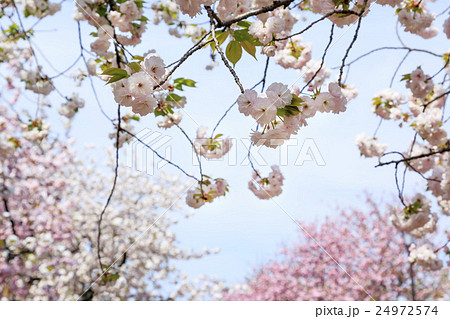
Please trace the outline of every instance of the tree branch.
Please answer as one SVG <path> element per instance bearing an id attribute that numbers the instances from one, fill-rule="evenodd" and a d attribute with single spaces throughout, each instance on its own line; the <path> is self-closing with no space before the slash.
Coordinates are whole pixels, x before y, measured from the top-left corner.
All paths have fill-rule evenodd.
<path id="1" fill-rule="evenodd" d="M 398 152 L 392 152 L 384 154 L 383 156 L 390 154 L 397 153 L 395 154 L 400 154 L 403 158 L 399 160 L 394 160 L 387 162 L 380 162 L 374 167 L 379 167 L 394 164 L 399 164 L 403 162 L 407 162 L 418 159 L 428 157 L 434 155 L 443 153 L 448 152 L 450 151 L 450 146 L 449 146 L 442 149 L 423 154 L 418 155 L 409 157 L 405 157 L 402 153 Z"/>
<path id="2" fill-rule="evenodd" d="M 237 16 L 233 18 L 220 23 L 217 20 L 217 27 L 227 27 L 235 23 L 243 20 L 249 17 L 272 11 L 279 7 L 283 6 L 287 6 L 291 4 L 294 0 L 284 0 L 282 1 L 274 1 L 271 5 L 263 7 L 259 9 L 242 14 Z M 215 13 L 211 10 L 213 9 L 209 8 L 211 11 L 211 16 L 214 21 L 215 18 Z M 206 8 L 208 12 L 208 14 L 210 14 L 208 8 Z"/>
<path id="3" fill-rule="evenodd" d="M 213 40 L 214 40 L 215 46 L 221 57 L 221 58 L 225 65 L 227 67 L 234 78 L 235 81 L 239 87 L 241 93 L 244 93 L 244 89 L 236 73 L 229 63 L 224 54 L 216 37 L 215 30 L 216 25 L 215 27 L 213 12 L 211 8 L 207 6 L 206 5 L 206 9 L 210 18 L 211 28 L 211 32 Z"/>
<path id="4" fill-rule="evenodd" d="M 355 31 L 354 36 L 348 48 L 347 49 L 345 54 L 342 60 L 342 62 L 339 73 L 338 84 L 341 85 L 341 82 L 343 73 L 343 69 L 345 65 L 345 62 L 348 56 L 351 49 L 356 41 L 358 37 L 359 32 L 362 20 L 362 16 L 365 11 L 368 0 L 365 0 L 362 8 L 358 15 L 358 20 L 357 27 Z"/>

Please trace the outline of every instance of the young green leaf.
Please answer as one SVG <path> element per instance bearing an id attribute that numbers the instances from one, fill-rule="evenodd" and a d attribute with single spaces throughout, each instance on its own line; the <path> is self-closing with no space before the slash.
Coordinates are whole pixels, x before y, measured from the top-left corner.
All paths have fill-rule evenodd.
<path id="1" fill-rule="evenodd" d="M 194 80 L 182 78 L 178 78 L 174 80 L 175 86 L 174 84 L 174 88 L 179 90 L 183 91 L 183 90 L 182 86 L 184 85 L 190 87 L 195 87 L 196 82 Z"/>
<path id="2" fill-rule="evenodd" d="M 219 44 L 219 46 L 223 44 L 228 37 L 229 33 L 229 31 L 217 31 L 216 34 L 216 38 Z M 213 51 L 214 52 L 216 48 L 215 42 L 213 40 L 211 43 L 211 47 Z M 212 36 L 209 37 L 212 39 Z"/>
<path id="3" fill-rule="evenodd" d="M 237 25 L 246 29 L 248 29 L 251 25 L 251 23 L 247 21 L 239 21 L 237 24 Z"/>
<path id="4" fill-rule="evenodd" d="M 408 81 L 411 81 L 411 74 L 404 74 L 401 79 L 401 81 L 406 81 L 404 80 Z"/>
<path id="5" fill-rule="evenodd" d="M 304 102 L 303 99 L 299 98 L 297 95 L 293 94 L 292 95 L 292 99 L 290 105 L 295 106 L 302 106 L 300 105 Z"/>
<path id="6" fill-rule="evenodd" d="M 141 65 L 139 63 L 135 62 L 130 62 L 132 63 L 128 63 L 128 67 L 129 67 L 136 72 L 139 72 L 141 69 Z"/>
<path id="7" fill-rule="evenodd" d="M 166 97 L 166 101 L 172 101 L 179 102 L 182 98 L 182 97 L 176 94 L 172 93 L 170 94 Z"/>
<path id="8" fill-rule="evenodd" d="M 110 75 L 117 76 L 128 77 L 128 75 L 127 71 L 119 68 L 110 68 L 106 70 L 101 74 L 104 75 Z"/>
<path id="9" fill-rule="evenodd" d="M 238 41 L 232 40 L 234 41 L 230 41 L 226 49 L 226 56 L 231 63 L 235 66 L 235 65 L 240 59 L 242 55 L 242 49 L 241 45 Z"/>
<path id="10" fill-rule="evenodd" d="M 254 45 L 247 41 L 243 41 L 245 42 L 241 42 L 241 45 L 245 51 L 251 55 L 256 59 L 255 53 L 256 55 L 256 49 L 255 45 Z"/>
<path id="11" fill-rule="evenodd" d="M 128 77 L 128 74 L 127 76 L 119 75 L 116 75 L 112 76 L 108 82 L 105 84 L 110 84 L 118 81 Z"/>

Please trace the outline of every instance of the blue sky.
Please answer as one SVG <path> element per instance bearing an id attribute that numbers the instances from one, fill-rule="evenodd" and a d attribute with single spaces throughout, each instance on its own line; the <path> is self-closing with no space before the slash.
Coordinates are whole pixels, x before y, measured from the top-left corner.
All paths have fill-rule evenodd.
<path id="1" fill-rule="evenodd" d="M 289 147 L 289 165 L 280 167 L 286 179 L 283 192 L 275 201 L 302 224 L 338 214 L 338 207 L 363 206 L 364 190 L 392 202 L 396 194 L 393 167 L 374 168 L 377 160 L 361 158 L 354 142 L 355 136 L 362 131 L 372 135 L 379 121 L 371 111 L 370 100 L 375 93 L 388 86 L 394 70 L 406 52 L 398 50 L 375 53 L 352 66 L 347 82 L 357 86 L 360 95 L 349 103 L 347 111 L 341 114 L 319 114 L 309 121 L 309 125 L 298 133 L 298 146 Z M 246 187 L 252 171 L 249 166 L 231 166 L 223 162 L 203 162 L 206 175 L 225 178 L 230 183 L 230 194 L 200 208 L 190 219 L 181 218 L 174 230 L 183 248 L 220 247 L 220 254 L 182 264 L 182 268 L 194 276 L 200 274 L 214 275 L 230 283 L 243 280 L 251 271 L 252 267 L 271 257 L 281 244 L 294 240 L 298 234 L 299 228 L 274 201 L 257 199 Z M 196 53 L 174 73 L 174 78 L 183 77 L 197 81 L 197 88 L 186 89 L 187 103 L 181 124 L 193 139 L 199 123 L 212 128 L 223 113 L 239 95 L 239 90 L 227 69 L 221 65 L 212 71 L 205 70 L 211 52 L 207 49 Z M 75 4 L 69 1 L 63 4 L 63 13 L 46 19 L 36 27 L 36 44 L 58 70 L 65 69 L 79 55 L 77 25 L 69 16 Z M 112 146 L 112 141 L 107 137 L 113 128 L 100 112 L 87 82 L 76 90 L 86 99 L 86 107 L 79 112 L 73 122 L 72 134 L 77 140 L 75 146 L 84 157 L 84 144 L 94 144 L 101 148 Z M 374 5 L 372 11 L 362 22 L 359 38 L 349 56 L 349 61 L 374 48 L 385 46 L 401 46 L 395 35 L 396 19 L 393 8 Z M 137 55 L 153 49 L 162 56 L 167 64 L 177 60 L 192 44 L 190 40 L 169 37 L 164 26 L 149 25 L 142 44 L 131 50 Z M 254 122 L 233 108 L 216 132 L 237 139 L 248 138 Z M 171 137 L 172 160 L 198 176 L 197 166 L 192 166 L 191 147 L 175 127 L 163 132 Z M 261 79 L 265 62 L 264 56 L 258 56 L 258 61 L 244 53 L 242 60 L 237 63 L 236 70 L 245 88 L 250 88 Z M 427 73 L 434 74 L 442 65 L 440 60 L 414 51 L 400 69 L 394 86 L 404 93 L 404 83 L 398 82 L 402 74 L 409 73 L 420 64 Z M 400 130 L 396 123 L 383 123 L 379 132 L 380 140 L 390 143 L 390 149 L 403 151 L 414 135 L 411 129 Z M 355 25 L 336 30 L 334 43 L 330 49 L 326 62 L 327 67 L 338 66 L 353 35 Z M 323 21 L 304 34 L 304 42 L 313 42 L 313 58 L 319 59 L 328 40 L 330 21 Z M 300 166 L 293 165 L 302 145 L 306 139 L 313 139 L 327 164 L 319 167 L 311 160 Z M 438 53 L 448 50 L 448 40 L 442 41 L 443 35 L 425 41 L 417 36 L 401 33 L 402 40 L 410 47 L 422 47 Z M 269 67 L 267 83 L 280 82 L 290 85 L 296 82 L 302 87 L 301 73 L 294 70 L 285 70 L 272 62 Z M 103 107 L 113 117 L 116 111 L 110 90 L 100 81 L 95 81 Z M 271 164 L 280 164 L 279 151 L 263 149 L 261 153 L 269 165 L 260 169 L 266 174 Z M 406 195 L 423 189 L 420 179 L 411 172 L 407 177 Z M 142 119 L 136 131 L 143 128 L 156 129 L 156 120 L 150 115 Z M 73 90 L 71 81 L 63 78 L 58 87 L 68 96 Z M 95 29 L 83 21 L 84 42 L 87 49 L 92 39 L 87 35 Z M 433 13 L 445 10 L 445 0 L 427 4 Z M 62 132 L 62 120 L 50 110 L 50 117 L 58 131 Z M 245 158 L 246 150 L 239 141 L 235 147 L 238 160 Z M 440 17 L 434 25 L 441 30 L 446 14 Z M 106 156 L 98 150 L 97 156 L 100 166 Z M 56 105 L 61 101 L 56 95 L 50 98 Z M 180 172 L 166 166 L 164 170 L 176 174 Z M 56 74 L 46 65 L 46 73 Z M 294 28 L 298 29 L 309 22 L 303 22 Z M 208 21 L 203 15 L 198 21 Z M 334 70 L 332 80 L 337 76 Z M 27 26 L 33 21 L 26 21 Z"/>

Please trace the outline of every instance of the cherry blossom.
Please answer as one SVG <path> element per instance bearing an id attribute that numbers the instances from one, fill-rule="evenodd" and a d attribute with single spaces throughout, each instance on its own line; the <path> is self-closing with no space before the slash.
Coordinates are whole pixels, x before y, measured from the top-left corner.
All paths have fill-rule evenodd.
<path id="1" fill-rule="evenodd" d="M 417 300 L 436 300 L 436 298 L 446 298 L 439 294 L 449 286 L 443 279 L 446 275 L 446 271 L 438 271 L 443 265 L 428 243 L 418 247 L 415 243 L 409 246 L 411 253 L 409 258 L 403 237 L 399 231 L 391 225 L 389 219 L 383 212 L 384 208 L 378 207 L 373 200 L 368 199 L 369 212 L 354 209 L 342 212 L 337 216 L 328 218 L 322 223 L 313 223 L 306 225 L 300 221 L 303 230 L 298 240 L 292 243 L 285 243 L 279 253 L 274 257 L 257 266 L 246 282 L 236 284 L 225 290 L 222 299 L 226 300 L 255 301 L 270 300 L 275 301 L 298 300 L 369 300 L 402 300 L 415 298 Z M 415 294 L 412 298 L 410 270 L 410 261 L 415 270 Z M 430 274 L 429 269 L 437 270 Z M 416 263 L 422 267 L 415 267 Z"/>

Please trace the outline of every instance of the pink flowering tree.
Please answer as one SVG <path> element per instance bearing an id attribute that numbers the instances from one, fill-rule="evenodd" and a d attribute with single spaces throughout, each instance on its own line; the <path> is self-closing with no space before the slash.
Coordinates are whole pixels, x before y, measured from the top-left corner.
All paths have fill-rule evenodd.
<path id="1" fill-rule="evenodd" d="M 450 56 L 448 51 L 434 52 L 426 44 L 421 47 L 408 46 L 401 40 L 404 34 L 425 40 L 437 37 L 445 42 L 450 36 L 450 21 L 447 10 L 431 13 L 431 1 L 419 0 L 168 0 L 157 1 L 129 0 L 81 0 L 58 3 L 46 0 L 8 0 L 0 2 L 0 57 L 2 101 L 9 109 L 28 98 L 34 104 L 19 108 L 27 114 L 23 136 L 29 142 L 23 143 L 15 129 L 6 129 L 0 140 L 0 160 L 14 167 L 1 168 L 5 179 L 2 191 L 5 195 L 4 209 L 7 216 L 12 204 L 22 208 L 25 217 L 33 209 L 54 200 L 54 208 L 30 217 L 24 223 L 47 223 L 43 229 L 53 229 L 52 223 L 58 220 L 55 237 L 71 242 L 72 217 L 59 213 L 80 205 L 103 204 L 92 208 L 94 229 L 88 247 L 96 255 L 98 271 L 108 276 L 113 257 L 101 243 L 110 239 L 104 229 L 108 230 L 114 211 L 130 208 L 123 203 L 110 204 L 126 198 L 119 182 L 129 177 L 121 175 L 119 168 L 120 149 L 132 140 L 139 142 L 192 181 L 193 185 L 183 195 L 188 206 L 198 209 L 231 191 L 223 172 L 205 172 L 202 163 L 224 157 L 233 147 L 230 132 L 220 131 L 220 124 L 232 108 L 236 108 L 241 116 L 251 118 L 255 125 L 247 131 L 252 141 L 248 151 L 253 147 L 277 149 L 323 113 L 335 117 L 344 112 L 358 93 L 358 86 L 347 81 L 351 66 L 371 54 L 386 54 L 379 59 L 389 59 L 389 51 L 398 50 L 406 52 L 387 87 L 376 88 L 371 104 L 372 112 L 383 121 L 397 122 L 400 130 L 411 132 L 412 142 L 401 150 L 389 149 L 389 144 L 379 140 L 378 129 L 370 136 L 365 131 L 355 138 L 362 156 L 378 158 L 378 166 L 392 166 L 402 206 L 390 211 L 391 220 L 398 230 L 416 238 L 423 238 L 436 232 L 440 220 L 448 217 L 450 209 L 450 164 L 445 105 L 449 91 Z M 53 172 L 77 167 L 76 160 L 68 155 L 60 141 L 46 142 L 50 125 L 44 110 L 48 106 L 64 120 L 68 127 L 85 106 L 85 99 L 76 88 L 83 85 L 91 89 L 95 99 L 89 101 L 89 107 L 98 107 L 111 125 L 107 134 L 113 141 L 115 152 L 112 157 L 113 177 L 107 189 L 96 189 L 72 203 L 64 194 L 50 197 L 83 174 L 54 181 L 59 175 Z M 223 109 L 223 116 L 217 121 L 208 121 L 210 128 L 200 126 L 195 137 L 184 130 L 183 114 L 188 114 L 190 105 L 184 90 L 196 88 L 199 95 L 206 94 L 195 80 L 195 74 L 184 74 L 180 66 L 190 63 L 191 57 L 201 51 L 207 52 L 211 58 L 205 62 L 205 69 L 214 71 L 221 64 L 229 76 L 227 80 L 238 89 L 233 105 Z M 51 76 L 35 41 L 35 27 L 44 20 L 51 20 L 70 5 L 74 11 L 71 17 L 76 23 L 77 41 L 73 44 L 80 55 L 67 68 Z M 136 135 L 135 124 L 142 119 L 156 123 L 160 130 L 170 130 L 183 137 L 194 153 L 198 170 L 194 173 L 160 154 Z M 365 19 L 382 6 L 392 12 L 400 45 L 377 48 L 359 57 L 353 57 Z M 260 199 L 266 200 L 282 194 L 284 177 L 280 168 L 274 164 L 269 172 L 258 171 L 249 155 L 248 189 Z M 173 62 L 142 41 L 146 32 L 151 33 L 150 22 L 166 26 L 167 38 L 175 44 L 178 38 L 189 38 L 193 44 L 183 49 L 177 60 Z M 436 244 L 408 245 L 411 261 L 434 270 L 444 267 L 446 261 L 438 255 L 447 249 L 448 240 Z M 300 71 L 302 83 L 297 86 L 279 82 L 267 83 L 270 64 L 276 64 L 287 70 Z M 336 67 L 328 66 L 329 52 L 341 28 L 353 26 L 352 37 L 345 45 Z M 262 69 L 251 86 L 244 86 L 239 62 L 243 55 L 254 56 Z M 408 199 L 404 197 L 405 176 L 410 173 L 417 174 L 424 179 L 422 191 Z M 325 40 L 325 49 L 317 50 L 315 44 L 305 40 L 318 24 L 330 24 L 329 33 L 318 35 Z M 402 63 L 412 60 L 413 52 L 436 61 L 437 69 L 427 69 L 421 66 L 423 60 L 416 57 L 414 69 L 399 73 Z M 18 228 L 18 234 L 5 233 L 4 237 L 13 235 L 4 247 L 13 247 L 34 232 Z M 96 91 L 106 86 L 115 104 L 106 103 L 99 98 Z M 23 191 L 22 198 L 33 199 L 28 205 L 12 197 Z M 32 158 L 38 149 L 48 161 Z M 41 176 L 34 181 L 27 179 L 36 169 Z M 25 191 L 15 185 L 16 178 L 18 185 L 26 180 Z M 35 151 L 28 151 L 28 145 L 40 144 Z M 62 81 L 68 77 L 74 81 L 73 87 Z M 41 187 L 47 178 L 51 191 Z M 401 83 L 401 89 L 393 90 L 393 83 Z M 5 225 L 16 226 L 13 218 Z M 42 217 L 48 213 L 58 219 Z M 226 80 L 218 77 L 217 84 Z"/>
<path id="2" fill-rule="evenodd" d="M 79 160 L 71 149 L 71 142 L 50 137 L 48 122 L 25 121 L 15 113 L 0 106 L 0 192 L 2 201 L 0 208 L 0 292 L 2 300 L 156 300 L 195 299 L 210 297 L 221 290 L 221 283 L 201 278 L 194 282 L 175 266 L 175 262 L 203 257 L 212 251 L 194 251 L 179 248 L 176 236 L 170 229 L 176 222 L 176 216 L 168 212 L 180 207 L 180 195 L 186 192 L 189 186 L 173 176 L 163 175 L 151 179 L 137 172 L 124 169 L 118 180 L 112 205 L 102 224 L 98 223 L 108 191 L 103 182 L 112 183 L 114 177 L 112 173 L 103 173 L 94 166 L 90 166 Z"/>
<path id="3" fill-rule="evenodd" d="M 413 267 L 408 258 L 408 248 L 411 240 L 392 225 L 387 214 L 369 198 L 370 212 L 358 210 L 343 211 L 335 218 L 330 218 L 322 223 L 313 223 L 303 227 L 298 241 L 282 249 L 279 255 L 256 268 L 248 281 L 240 284 L 236 284 L 224 294 L 223 299 L 228 300 L 373 300 L 432 300 L 448 298 L 448 271 L 426 271 L 422 268 Z"/>

